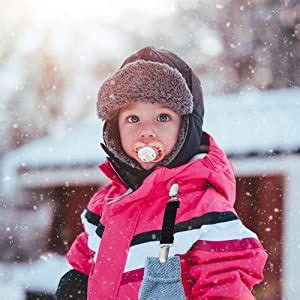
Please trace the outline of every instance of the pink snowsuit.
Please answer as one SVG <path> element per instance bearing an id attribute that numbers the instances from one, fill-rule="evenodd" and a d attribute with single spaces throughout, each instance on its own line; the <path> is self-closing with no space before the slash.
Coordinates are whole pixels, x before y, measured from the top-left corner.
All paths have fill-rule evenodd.
<path id="1" fill-rule="evenodd" d="M 251 291 L 254 285 L 263 280 L 263 270 L 267 256 L 256 235 L 244 226 L 238 217 L 233 207 L 235 201 L 236 191 L 235 179 L 232 166 L 222 150 L 217 146 L 213 138 L 209 136 L 209 152 L 203 157 L 195 157 L 189 162 L 176 168 L 157 167 L 136 191 L 128 190 L 107 161 L 100 168 L 112 182 L 94 195 L 90 201 L 87 209 L 82 215 L 85 231 L 77 237 L 67 255 L 68 260 L 74 269 L 89 276 L 88 287 L 88 299 L 137 299 L 143 275 L 144 262 L 147 256 L 159 256 L 159 239 L 165 207 L 169 197 L 169 189 L 174 182 L 179 184 L 180 207 L 177 211 L 174 239 L 174 244 L 171 248 L 170 255 L 177 255 L 181 257 L 182 281 L 187 299 L 254 299 Z"/>

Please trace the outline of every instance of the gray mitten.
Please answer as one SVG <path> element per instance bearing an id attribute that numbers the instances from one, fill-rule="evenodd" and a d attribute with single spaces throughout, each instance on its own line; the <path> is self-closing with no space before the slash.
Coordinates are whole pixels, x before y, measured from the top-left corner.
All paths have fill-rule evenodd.
<path id="1" fill-rule="evenodd" d="M 180 259 L 177 255 L 172 257 L 168 258 L 166 262 L 161 263 L 158 258 L 154 257 L 147 257 L 145 264 L 144 272 L 144 276 L 141 287 L 139 293 L 139 300 L 158 300 L 162 299 L 165 300 L 169 299 L 184 300 L 185 296 L 184 291 L 181 280 L 181 274 Z"/>

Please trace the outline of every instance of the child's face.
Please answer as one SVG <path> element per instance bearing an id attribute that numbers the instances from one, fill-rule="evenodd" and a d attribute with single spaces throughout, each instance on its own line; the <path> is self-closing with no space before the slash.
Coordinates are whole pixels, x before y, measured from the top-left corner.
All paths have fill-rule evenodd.
<path id="1" fill-rule="evenodd" d="M 177 113 L 166 106 L 158 103 L 153 104 L 145 103 L 131 103 L 122 108 L 119 114 L 118 121 L 121 142 L 124 152 L 130 157 L 136 160 L 140 164 L 143 169 L 148 170 L 152 168 L 156 164 L 171 152 L 177 141 L 178 136 L 181 124 L 181 116 Z M 145 162 L 140 160 L 136 152 L 136 147 L 142 147 L 144 146 L 159 147 L 162 151 L 163 154 L 158 161 L 152 162 Z"/>

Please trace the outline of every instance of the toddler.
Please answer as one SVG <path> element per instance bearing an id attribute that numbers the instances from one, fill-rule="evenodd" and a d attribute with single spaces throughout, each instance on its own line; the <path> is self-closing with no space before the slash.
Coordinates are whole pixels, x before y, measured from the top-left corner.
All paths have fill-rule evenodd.
<path id="1" fill-rule="evenodd" d="M 221 148 L 217 145 L 212 136 L 202 130 L 204 111 L 201 84 L 193 70 L 180 58 L 172 52 L 147 46 L 126 59 L 119 70 L 105 81 L 99 90 L 97 106 L 98 117 L 104 121 L 103 134 L 104 144 L 102 145 L 108 157 L 100 169 L 112 182 L 98 191 L 92 198 L 82 216 L 85 231 L 80 234 L 73 243 L 67 255 L 68 261 L 73 268 L 61 278 L 56 294 L 58 299 L 137 299 L 144 273 L 144 264 L 147 256 L 158 256 L 160 237 L 166 205 L 169 199 L 169 190 L 174 183 L 178 184 L 180 205 L 177 211 L 174 233 L 174 243 L 170 250 L 169 256 L 177 255 L 180 259 L 182 285 L 187 299 L 254 299 L 251 292 L 254 285 L 263 280 L 263 270 L 267 256 L 256 235 L 244 226 L 233 208 L 236 194 L 235 178 L 232 166 Z"/>

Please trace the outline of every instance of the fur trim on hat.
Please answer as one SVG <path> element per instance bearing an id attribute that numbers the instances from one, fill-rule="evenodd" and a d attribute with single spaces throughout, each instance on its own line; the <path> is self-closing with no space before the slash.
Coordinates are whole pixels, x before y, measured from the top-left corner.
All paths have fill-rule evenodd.
<path id="1" fill-rule="evenodd" d="M 151 61 L 138 60 L 134 62 L 127 64 L 113 75 L 104 81 L 98 93 L 97 110 L 98 117 L 103 120 L 108 120 L 112 118 L 114 112 L 118 110 L 122 107 L 132 102 L 157 103 L 161 103 L 166 105 L 181 115 L 186 115 L 192 113 L 193 109 L 193 98 L 185 80 L 180 72 L 176 69 L 164 63 L 153 62 Z"/>

